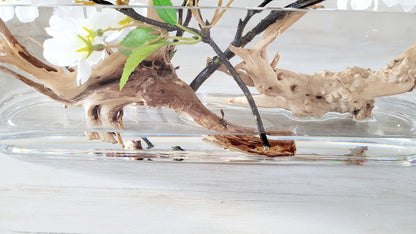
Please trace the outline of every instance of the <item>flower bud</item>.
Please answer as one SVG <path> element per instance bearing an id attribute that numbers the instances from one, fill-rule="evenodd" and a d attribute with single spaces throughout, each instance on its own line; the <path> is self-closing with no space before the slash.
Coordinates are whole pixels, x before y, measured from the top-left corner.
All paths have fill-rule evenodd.
<path id="1" fill-rule="evenodd" d="M 101 51 L 105 50 L 105 45 L 103 44 L 98 44 L 94 45 L 94 50 L 97 51 Z"/>

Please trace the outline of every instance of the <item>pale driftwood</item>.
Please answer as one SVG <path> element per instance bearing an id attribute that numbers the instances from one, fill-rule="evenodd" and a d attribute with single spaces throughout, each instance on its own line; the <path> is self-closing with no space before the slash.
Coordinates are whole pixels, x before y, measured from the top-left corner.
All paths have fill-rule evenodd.
<path id="1" fill-rule="evenodd" d="M 335 72 L 323 71 L 317 74 L 309 75 L 297 73 L 291 71 L 275 68 L 279 58 L 278 53 L 271 63 L 267 57 L 267 46 L 289 26 L 293 24 L 303 13 L 291 16 L 270 26 L 266 31 L 261 40 L 251 49 L 231 47 L 232 51 L 244 60 L 236 67 L 248 85 L 254 86 L 262 95 L 254 97 L 258 106 L 283 108 L 291 111 L 297 117 L 320 117 L 328 112 L 351 113 L 355 119 L 360 120 L 370 117 L 374 104 L 374 98 L 408 92 L 414 89 L 416 82 L 416 45 L 412 45 L 384 68 L 377 71 L 356 67 L 348 68 L 342 72 Z M 243 98 L 231 98 L 227 101 L 235 104 L 247 104 Z"/>
<path id="2" fill-rule="evenodd" d="M 87 111 L 87 117 L 92 126 L 101 126 L 119 128 L 119 120 L 122 108 L 131 103 L 143 103 L 150 107 L 169 107 L 180 113 L 188 116 L 196 122 L 209 129 L 222 132 L 240 132 L 255 133 L 254 129 L 233 125 L 218 117 L 203 106 L 189 86 L 178 78 L 172 65 L 162 58 L 146 61 L 135 70 L 121 93 L 119 89 L 119 81 L 126 58 L 125 56 L 117 52 L 108 57 L 101 63 L 94 67 L 90 78 L 85 84 L 78 86 L 76 82 L 76 71 L 66 73 L 57 68 L 52 67 L 41 62 L 34 57 L 29 55 L 23 46 L 14 39 L 3 23 L 0 27 L 4 40 L 1 40 L 1 53 L 0 62 L 12 65 L 22 72 L 19 76 L 8 67 L 2 65 L 0 68 L 31 86 L 36 86 L 38 91 L 63 103 L 75 106 L 83 106 Z M 29 77 L 37 79 L 39 83 L 32 81 Z M 107 139 L 111 142 L 115 140 Z"/>
<path id="3" fill-rule="evenodd" d="M 0 32 L 3 37 L 0 41 L 0 70 L 13 76 L 43 94 L 55 100 L 68 105 L 83 107 L 86 113 L 86 118 L 90 127 L 96 127 L 113 130 L 109 132 L 86 132 L 90 140 L 97 139 L 107 142 L 118 143 L 124 147 L 123 141 L 117 130 L 122 129 L 123 108 L 127 105 L 134 103 L 157 108 L 165 107 L 170 108 L 180 114 L 188 117 L 198 124 L 207 129 L 225 133 L 233 133 L 256 134 L 256 129 L 233 124 L 219 117 L 206 108 L 199 100 L 190 86 L 177 77 L 175 69 L 167 58 L 167 54 L 160 51 L 151 56 L 151 60 L 144 61 L 134 71 L 121 92 L 119 88 L 119 83 L 125 61 L 127 57 L 118 52 L 113 53 L 100 63 L 94 66 L 89 80 L 78 87 L 76 81 L 76 69 L 65 72 L 57 67 L 53 67 L 42 62 L 30 54 L 15 38 L 4 23 L 0 20 Z M 269 156 L 288 155 L 287 151 L 280 153 L 276 150 L 263 153 Z M 290 132 L 275 132 L 272 134 L 290 134 Z M 282 146 L 287 145 L 288 141 L 282 141 Z M 20 72 L 16 72 L 12 67 L 17 68 Z"/>

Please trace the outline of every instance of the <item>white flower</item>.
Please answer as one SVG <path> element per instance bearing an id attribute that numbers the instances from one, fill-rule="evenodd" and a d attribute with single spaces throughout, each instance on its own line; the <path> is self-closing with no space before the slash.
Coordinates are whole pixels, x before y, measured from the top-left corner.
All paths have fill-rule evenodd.
<path id="1" fill-rule="evenodd" d="M 94 7 L 67 7 L 59 7 L 55 9 L 53 14 L 49 21 L 50 27 L 46 28 L 47 33 L 52 37 L 44 42 L 44 49 L 43 54 L 46 60 L 55 65 L 60 66 L 67 66 L 71 67 L 75 66 L 77 69 L 77 80 L 78 84 L 82 84 L 87 81 L 91 73 L 92 66 L 103 60 L 107 54 L 103 48 L 104 44 L 106 40 L 114 31 L 105 31 L 109 28 L 116 28 L 120 27 L 119 22 L 127 17 L 113 9 L 98 9 Z M 115 31 L 118 34 L 121 32 Z"/>
<path id="2" fill-rule="evenodd" d="M 362 10 L 369 9 L 372 5 L 374 10 L 378 10 L 379 6 L 379 1 L 381 0 L 337 0 L 337 4 L 339 9 L 348 9 L 348 2 L 350 2 L 351 8 L 355 10 Z M 405 11 L 409 11 L 413 9 L 414 8 L 416 4 L 416 0 L 382 0 L 387 7 L 392 7 L 398 5 L 400 5 Z"/>
<path id="3" fill-rule="evenodd" d="M 37 7 L 31 6 L 32 2 L 31 0 L 1 0 L 0 3 L 0 18 L 4 21 L 6 22 L 10 20 L 16 15 L 18 19 L 22 22 L 26 23 L 27 22 L 32 22 L 39 16 L 39 12 Z M 14 4 L 18 4 L 20 6 L 11 6 Z"/>

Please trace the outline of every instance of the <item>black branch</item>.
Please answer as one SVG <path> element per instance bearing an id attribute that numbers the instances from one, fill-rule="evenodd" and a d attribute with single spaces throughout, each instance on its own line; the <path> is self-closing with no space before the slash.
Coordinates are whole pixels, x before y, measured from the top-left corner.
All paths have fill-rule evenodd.
<path id="1" fill-rule="evenodd" d="M 243 47 L 253 40 L 256 36 L 266 30 L 268 26 L 269 26 L 279 20 L 280 20 L 293 13 L 292 11 L 284 10 L 285 11 L 277 10 L 271 11 L 269 15 L 268 15 L 257 24 L 253 29 L 248 32 L 243 36 L 242 35 L 245 28 L 250 19 L 257 13 L 261 10 L 249 10 L 244 20 L 240 20 L 238 26 L 235 38 L 231 44 L 237 47 Z M 194 91 L 197 91 L 202 84 L 223 64 L 219 63 L 217 58 L 214 58 L 196 77 L 191 83 L 190 85 Z M 321 2 L 325 0 L 300 0 L 286 6 L 285 8 L 291 8 L 302 9 Z M 230 59 L 236 55 L 228 48 L 228 49 L 223 52 L 227 59 Z M 271 1 L 266 1 L 261 4 L 270 2 Z"/>
<path id="2" fill-rule="evenodd" d="M 267 137 L 258 109 L 252 96 L 249 90 L 240 77 L 235 69 L 229 61 L 234 55 L 229 48 L 224 52 L 222 51 L 212 39 L 210 35 L 209 29 L 204 29 L 198 30 L 187 27 L 191 30 L 202 36 L 202 41 L 210 45 L 212 49 L 216 52 L 217 56 L 194 80 L 190 85 L 195 92 L 205 80 L 209 78 L 212 73 L 217 70 L 220 65 L 224 64 L 232 76 L 243 92 L 247 99 L 251 110 L 256 121 L 262 145 L 266 149 L 270 147 Z M 244 46 L 265 30 L 270 25 L 292 13 L 291 11 L 281 11 L 277 10 L 273 11 L 263 19 L 250 31 L 243 36 L 242 35 L 246 25 L 253 16 L 260 11 L 256 10 L 249 10 L 244 20 L 240 20 L 235 38 L 231 44 L 238 47 Z M 135 20 L 166 29 L 168 31 L 176 31 L 179 35 L 183 32 L 179 27 L 145 17 L 136 12 L 133 8 L 120 7 L 116 9 Z M 285 7 L 288 8 L 304 8 L 323 1 L 324 0 L 299 0 Z M 105 5 L 114 5 L 106 0 L 93 0 L 94 3 Z M 274 0 L 266 0 L 258 7 L 263 7 Z M 189 23 L 189 18 L 187 17 L 185 24 Z M 180 12 L 180 19 L 182 22 L 182 12 Z M 188 16 L 190 15 L 188 11 Z"/>
<path id="3" fill-rule="evenodd" d="M 225 66 L 232 76 L 244 94 L 249 104 L 251 110 L 254 116 L 261 141 L 262 146 L 266 149 L 269 149 L 270 145 L 268 141 L 265 129 L 259 112 L 252 95 L 247 87 L 238 74 L 234 67 L 225 56 L 222 50 L 218 46 L 210 37 L 209 32 L 204 34 L 204 41 L 208 42 L 208 43 L 218 56 L 220 60 Z"/>

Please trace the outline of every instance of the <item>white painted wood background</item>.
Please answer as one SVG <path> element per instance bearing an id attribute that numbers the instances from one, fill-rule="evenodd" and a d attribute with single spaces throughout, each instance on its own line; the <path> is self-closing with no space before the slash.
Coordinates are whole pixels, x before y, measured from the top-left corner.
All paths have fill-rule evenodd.
<path id="1" fill-rule="evenodd" d="M 22 158 L 0 154 L 0 232 L 114 233 L 416 233 L 416 171 L 414 167 L 396 166 L 309 165 L 259 165 L 237 164 L 207 164 L 180 162 L 119 161 L 108 160 L 55 159 L 28 157 Z"/>

